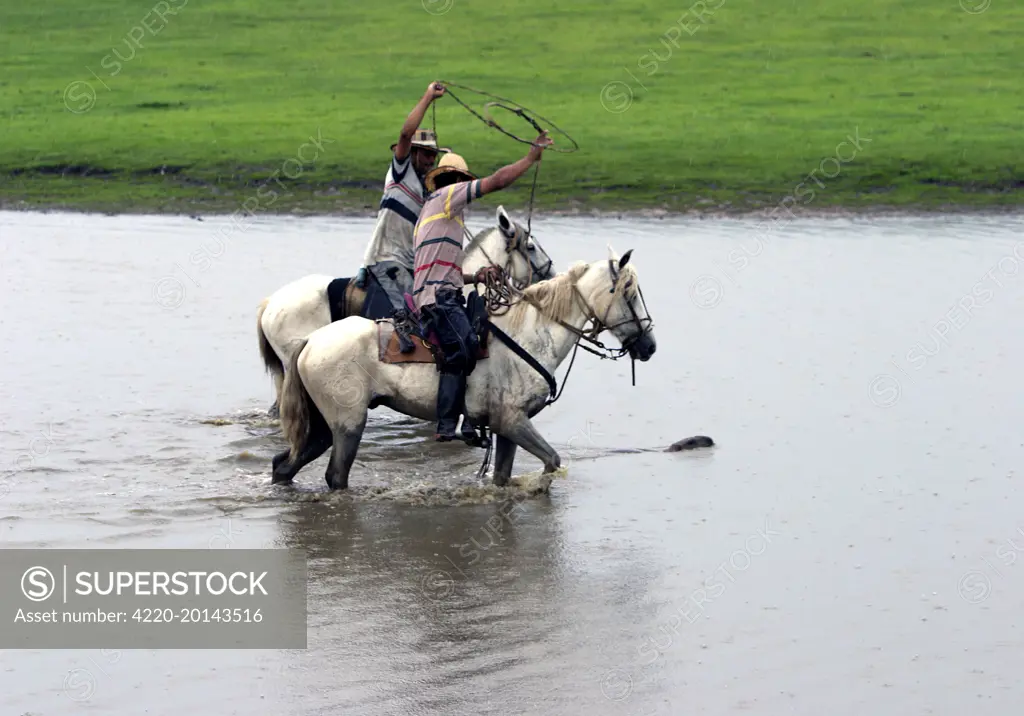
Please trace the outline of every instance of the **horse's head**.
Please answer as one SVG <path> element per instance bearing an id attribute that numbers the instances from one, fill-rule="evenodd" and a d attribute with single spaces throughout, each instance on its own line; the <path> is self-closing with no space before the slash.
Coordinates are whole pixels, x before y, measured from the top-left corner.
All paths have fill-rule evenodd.
<path id="1" fill-rule="evenodd" d="M 505 239 L 506 245 L 506 254 L 510 256 L 515 266 L 515 274 L 521 275 L 520 271 L 528 268 L 531 275 L 530 284 L 555 277 L 553 261 L 537 240 L 519 224 L 511 219 L 503 207 L 499 206 L 497 210 L 497 222 L 499 231 Z"/>
<path id="2" fill-rule="evenodd" d="M 646 361 L 652 357 L 656 349 L 656 343 L 653 332 L 653 321 L 649 315 L 640 289 L 637 271 L 630 261 L 632 250 L 628 251 L 620 258 L 609 249 L 610 256 L 607 262 L 600 261 L 591 264 L 579 283 L 579 288 L 593 312 L 599 328 L 610 331 L 634 359 Z"/>
<path id="3" fill-rule="evenodd" d="M 552 278 L 555 274 L 552 260 L 539 244 L 530 236 L 522 226 L 511 219 L 503 207 L 499 206 L 497 210 L 497 226 L 482 231 L 474 237 L 467 249 L 463 267 L 466 273 L 473 273 L 482 266 L 495 265 L 501 268 L 507 273 L 514 284 L 521 288 L 534 283 Z"/>

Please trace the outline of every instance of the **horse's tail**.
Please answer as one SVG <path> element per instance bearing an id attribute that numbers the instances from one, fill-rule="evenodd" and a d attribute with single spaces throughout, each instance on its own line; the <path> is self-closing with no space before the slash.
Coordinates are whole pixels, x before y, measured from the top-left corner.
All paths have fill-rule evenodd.
<path id="1" fill-rule="evenodd" d="M 266 337 L 262 325 L 262 319 L 270 299 L 269 297 L 262 301 L 259 307 L 257 317 L 257 331 L 260 354 L 267 372 L 274 376 L 280 377 L 284 372 L 284 366 Z"/>
<path id="2" fill-rule="evenodd" d="M 290 459 L 294 461 L 305 447 L 310 433 L 310 408 L 317 410 L 316 405 L 310 406 L 311 399 L 299 375 L 298 366 L 299 357 L 309 341 L 305 338 L 297 347 L 293 354 L 288 369 L 284 372 L 285 377 L 279 407 L 282 432 L 290 446 Z"/>

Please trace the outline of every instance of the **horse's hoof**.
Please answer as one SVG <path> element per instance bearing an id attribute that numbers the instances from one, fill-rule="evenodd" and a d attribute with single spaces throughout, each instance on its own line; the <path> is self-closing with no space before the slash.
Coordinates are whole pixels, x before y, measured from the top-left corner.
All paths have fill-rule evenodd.
<path id="1" fill-rule="evenodd" d="M 272 460 L 272 471 L 276 472 L 281 464 L 287 459 L 289 455 L 289 451 L 284 451 L 274 456 Z"/>
<path id="2" fill-rule="evenodd" d="M 561 467 L 561 463 L 560 458 L 556 458 L 552 463 L 545 465 L 542 474 L 552 474 L 557 472 Z"/>
<path id="3" fill-rule="evenodd" d="M 280 419 L 279 406 L 276 401 L 268 411 L 268 417 L 276 419 Z"/>
<path id="4" fill-rule="evenodd" d="M 329 474 L 325 474 L 325 481 L 330 491 L 347 490 L 347 479 L 343 484 L 340 479 L 340 476 L 335 475 Z"/>

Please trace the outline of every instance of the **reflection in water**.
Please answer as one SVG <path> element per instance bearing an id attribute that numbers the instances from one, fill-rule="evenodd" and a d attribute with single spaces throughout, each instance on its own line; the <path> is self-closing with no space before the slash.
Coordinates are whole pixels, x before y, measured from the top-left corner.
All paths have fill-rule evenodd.
<path id="1" fill-rule="evenodd" d="M 581 655 L 580 650 L 594 638 L 593 624 L 612 624 L 619 609 L 631 609 L 630 592 L 653 576 L 643 573 L 643 558 L 616 574 L 594 574 L 572 559 L 559 515 L 548 496 L 531 498 L 521 495 L 512 500 L 455 509 L 432 509 L 386 503 L 337 505 L 336 509 L 317 503 L 293 504 L 280 514 L 280 546 L 307 551 L 311 580 L 309 652 L 291 652 L 288 691 L 305 695 L 301 713 L 346 707 L 363 714 L 388 714 L 411 709 L 414 713 L 527 713 L 547 706 L 558 713 L 575 713 L 581 698 L 599 706 L 603 697 L 597 680 L 608 667 L 599 643 Z M 549 665 L 572 663 L 572 672 L 553 690 Z M 328 693 L 315 694 L 326 667 L 340 676 Z"/>
<path id="2" fill-rule="evenodd" d="M 311 594 L 310 652 L 297 660 L 336 664 L 339 673 L 346 673 L 346 664 L 359 664 L 358 673 L 350 673 L 343 686 L 316 706 L 346 706 L 360 713 L 394 713 L 399 710 L 460 712 L 463 703 L 487 710 L 472 692 L 466 694 L 465 683 L 471 676 L 486 677 L 497 697 L 510 670 L 566 628 L 567 622 L 559 618 L 557 562 L 551 560 L 551 546 L 561 542 L 559 521 L 546 498 L 522 498 L 471 508 L 438 510 L 400 505 L 346 505 L 333 509 L 317 504 L 297 504 L 281 517 L 282 546 L 307 550 L 310 566 Z"/>

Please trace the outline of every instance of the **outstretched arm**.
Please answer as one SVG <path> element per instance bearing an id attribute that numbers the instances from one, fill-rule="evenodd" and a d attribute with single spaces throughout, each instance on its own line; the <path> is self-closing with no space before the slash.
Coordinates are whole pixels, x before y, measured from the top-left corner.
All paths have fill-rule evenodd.
<path id="1" fill-rule="evenodd" d="M 395 158 L 401 162 L 408 156 L 411 148 L 411 140 L 431 103 L 444 94 L 445 90 L 444 86 L 437 82 L 431 82 L 426 91 L 407 118 L 401 130 L 399 138 L 394 154 Z"/>
<path id="2" fill-rule="evenodd" d="M 553 144 L 553 140 L 548 137 L 546 131 L 538 136 L 527 155 L 515 163 L 503 167 L 489 176 L 482 179 L 480 195 L 484 195 L 504 189 L 513 183 L 520 177 L 535 163 L 541 160 L 541 156 L 544 149 Z"/>

